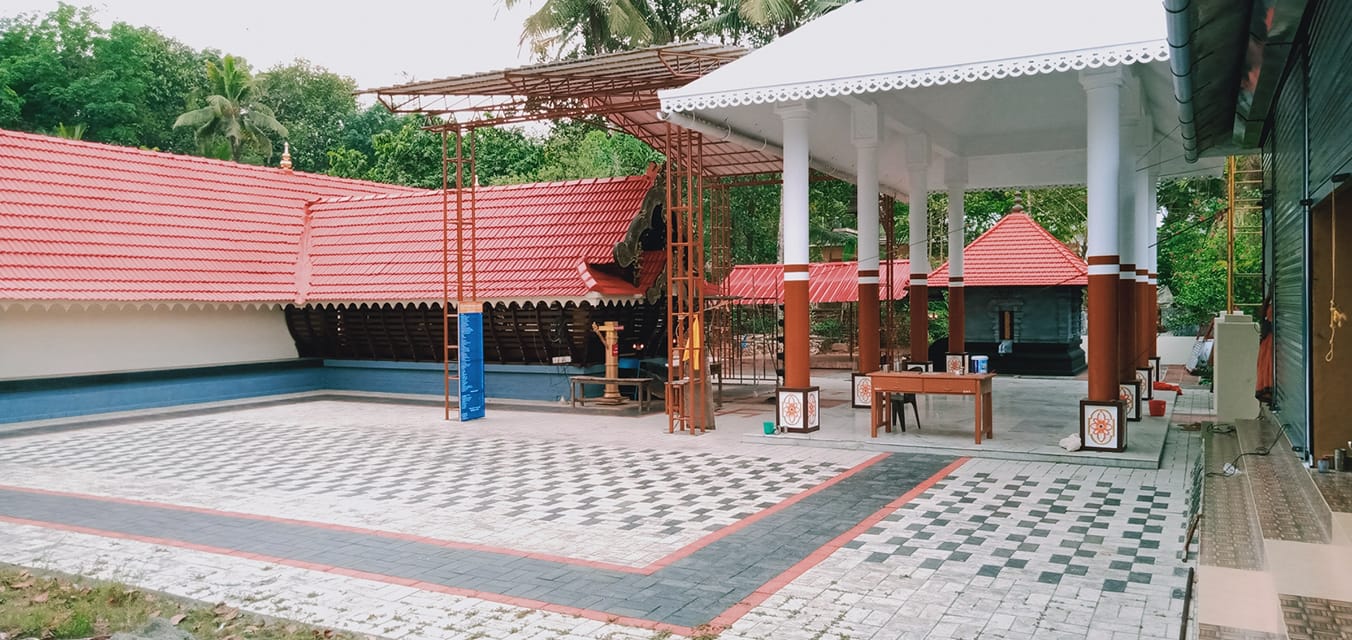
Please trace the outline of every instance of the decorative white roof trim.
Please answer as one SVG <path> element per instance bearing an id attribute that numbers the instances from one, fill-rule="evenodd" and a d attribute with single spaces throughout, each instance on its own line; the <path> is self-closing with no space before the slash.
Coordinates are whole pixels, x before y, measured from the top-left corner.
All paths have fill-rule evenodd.
<path id="1" fill-rule="evenodd" d="M 1145 42 L 955 66 L 805 83 L 699 95 L 680 96 L 661 99 L 661 109 L 670 113 L 765 103 L 787 102 L 832 96 L 849 95 L 1032 75 L 1168 60 L 1169 53 L 1167 40 Z M 737 68 L 734 62 L 728 69 Z"/>

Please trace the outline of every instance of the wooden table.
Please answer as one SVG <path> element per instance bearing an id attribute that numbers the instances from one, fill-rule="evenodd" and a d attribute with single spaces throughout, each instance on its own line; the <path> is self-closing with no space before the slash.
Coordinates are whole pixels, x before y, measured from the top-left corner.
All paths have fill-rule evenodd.
<path id="1" fill-rule="evenodd" d="M 876 438 L 880 426 L 891 432 L 891 406 L 887 396 L 892 393 L 937 394 L 970 395 L 975 398 L 975 444 L 981 444 L 983 437 L 993 438 L 992 380 L 996 375 L 991 373 L 979 374 L 926 373 L 918 372 L 875 372 L 869 374 L 873 393 L 871 413 L 871 436 Z"/>
<path id="2" fill-rule="evenodd" d="M 637 389 L 636 396 L 640 411 L 647 411 L 651 401 L 651 379 L 646 377 L 622 378 L 610 378 L 602 376 L 578 375 L 569 377 L 570 383 L 570 402 L 575 408 L 579 403 L 585 406 L 584 384 L 631 386 Z"/>

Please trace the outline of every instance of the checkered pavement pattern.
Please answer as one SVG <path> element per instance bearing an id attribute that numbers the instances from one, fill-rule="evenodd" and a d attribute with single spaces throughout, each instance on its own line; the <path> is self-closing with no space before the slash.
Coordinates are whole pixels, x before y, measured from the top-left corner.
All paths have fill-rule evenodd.
<path id="1" fill-rule="evenodd" d="M 735 625 L 729 637 L 776 638 L 797 628 L 865 638 L 967 639 L 1178 638 L 1187 572 L 1180 556 L 1188 493 L 1180 474 L 974 459 L 878 523 Z"/>
<path id="2" fill-rule="evenodd" d="M 379 502 L 391 507 L 439 514 L 444 520 L 460 515 L 617 532 L 631 532 L 656 538 L 689 539 L 722 528 L 824 481 L 848 469 L 840 463 L 648 449 L 642 450 L 565 442 L 494 438 L 447 430 L 312 425 L 201 417 L 140 424 L 133 428 L 99 429 L 7 441 L 0 451 L 0 467 L 49 468 L 161 481 L 237 493 L 263 491 Z"/>

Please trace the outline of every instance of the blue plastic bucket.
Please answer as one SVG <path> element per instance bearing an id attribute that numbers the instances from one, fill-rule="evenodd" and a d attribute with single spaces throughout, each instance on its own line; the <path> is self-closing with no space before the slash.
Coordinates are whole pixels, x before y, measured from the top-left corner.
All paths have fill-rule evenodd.
<path id="1" fill-rule="evenodd" d="M 971 372 L 975 374 L 983 374 L 988 372 L 988 356 L 983 356 L 979 355 L 971 357 Z"/>

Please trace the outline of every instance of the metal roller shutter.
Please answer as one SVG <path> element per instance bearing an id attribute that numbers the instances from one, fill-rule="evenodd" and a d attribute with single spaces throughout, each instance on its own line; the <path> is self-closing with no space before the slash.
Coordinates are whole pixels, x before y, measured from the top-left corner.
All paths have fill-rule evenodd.
<path id="1" fill-rule="evenodd" d="M 1312 142 L 1310 152 L 1310 187 L 1312 199 L 1317 203 L 1332 190 L 1332 174 L 1349 171 L 1352 158 L 1352 127 L 1348 126 L 1347 119 L 1352 113 L 1352 94 L 1347 85 L 1348 66 L 1352 56 L 1352 3 L 1344 0 L 1325 0 L 1316 7 L 1309 30 L 1309 129 Z"/>
<path id="2" fill-rule="evenodd" d="M 1304 68 L 1297 59 L 1287 77 L 1278 99 L 1273 136 L 1274 147 L 1272 217 L 1272 278 L 1275 384 L 1274 410 L 1282 423 L 1293 446 L 1304 449 L 1308 443 L 1308 377 L 1309 365 L 1306 347 L 1310 307 L 1306 292 L 1307 236 L 1306 208 L 1301 203 L 1305 192 L 1306 152 Z"/>

